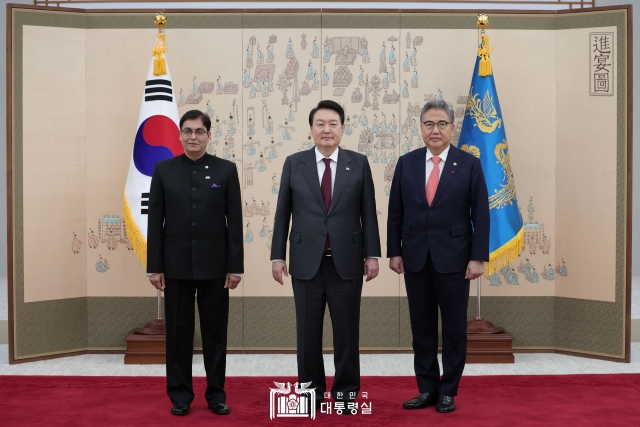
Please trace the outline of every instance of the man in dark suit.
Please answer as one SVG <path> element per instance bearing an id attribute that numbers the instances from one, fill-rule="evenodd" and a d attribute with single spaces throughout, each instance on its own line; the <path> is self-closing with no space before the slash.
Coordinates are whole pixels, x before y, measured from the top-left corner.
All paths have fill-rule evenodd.
<path id="1" fill-rule="evenodd" d="M 426 103 L 421 112 L 421 133 L 426 146 L 399 157 L 392 182 L 388 212 L 387 255 L 390 259 L 390 268 L 399 274 L 404 274 L 413 336 L 414 366 L 420 395 L 404 403 L 406 409 L 417 409 L 436 404 L 438 412 L 451 412 L 455 410 L 454 400 L 466 360 L 466 337 L 469 281 L 478 278 L 484 271 L 483 261 L 489 261 L 489 212 L 487 188 L 479 159 L 450 145 L 454 128 L 454 111 L 443 99 Z M 443 374 L 441 379 L 437 357 L 438 345 L 438 306 L 441 312 L 443 345 L 442 354 Z"/>
<path id="2" fill-rule="evenodd" d="M 229 414 L 224 390 L 229 300 L 229 289 L 235 289 L 240 281 L 243 270 L 243 249 L 241 199 L 240 186 L 235 163 L 206 154 L 207 143 L 210 138 L 211 121 L 207 115 L 197 110 L 190 110 L 180 119 L 180 134 L 185 154 L 156 163 L 151 182 L 148 213 L 148 236 L 147 269 L 151 284 L 165 293 L 167 392 L 172 402 L 172 415 L 186 415 L 194 396 L 192 385 L 192 367 L 194 324 L 194 297 L 196 293 L 200 321 L 207 386 L 205 397 L 214 414 Z"/>
<path id="3" fill-rule="evenodd" d="M 364 274 L 368 282 L 378 275 L 378 258 L 381 256 L 373 180 L 367 159 L 364 155 L 338 147 L 345 129 L 343 108 L 335 102 L 324 100 L 309 114 L 309 122 L 315 145 L 313 149 L 288 156 L 283 167 L 275 219 L 271 254 L 273 278 L 283 285 L 283 275 L 288 276 L 286 257 L 287 237 L 290 245 L 290 266 L 296 311 L 298 376 L 301 383 L 311 382 L 316 391 L 316 407 L 320 407 L 326 388 L 322 349 L 323 319 L 327 303 L 333 324 L 335 376 L 331 392 L 335 401 L 347 403 L 354 401 L 360 388 L 359 345 L 360 301 Z M 293 224 L 289 233 L 290 219 Z"/>

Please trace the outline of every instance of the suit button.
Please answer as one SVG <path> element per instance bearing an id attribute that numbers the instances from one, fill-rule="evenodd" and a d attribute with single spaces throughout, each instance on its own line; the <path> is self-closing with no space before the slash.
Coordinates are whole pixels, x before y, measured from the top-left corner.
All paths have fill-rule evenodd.
<path id="1" fill-rule="evenodd" d="M 193 238 L 192 243 L 195 243 L 197 241 L 194 239 Z"/>
<path id="2" fill-rule="evenodd" d="M 194 174 L 196 174 L 198 172 L 194 170 L 193 173 Z"/>
<path id="3" fill-rule="evenodd" d="M 193 204 L 192 207 L 195 208 L 196 208 L 196 204 Z"/>
<path id="4" fill-rule="evenodd" d="M 195 191 L 196 191 L 196 187 L 192 187 L 192 190 Z"/>
<path id="5" fill-rule="evenodd" d="M 195 226 L 196 224 L 196 222 L 192 222 L 192 226 Z"/>

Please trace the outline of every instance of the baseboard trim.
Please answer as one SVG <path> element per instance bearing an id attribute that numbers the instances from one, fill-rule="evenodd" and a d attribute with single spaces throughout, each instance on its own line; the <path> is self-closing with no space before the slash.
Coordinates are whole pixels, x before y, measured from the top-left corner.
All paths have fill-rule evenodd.
<path id="1" fill-rule="evenodd" d="M 631 342 L 640 342 L 640 319 L 631 319 Z"/>
<path id="2" fill-rule="evenodd" d="M 0 320 L 0 344 L 8 344 L 8 320 Z"/>

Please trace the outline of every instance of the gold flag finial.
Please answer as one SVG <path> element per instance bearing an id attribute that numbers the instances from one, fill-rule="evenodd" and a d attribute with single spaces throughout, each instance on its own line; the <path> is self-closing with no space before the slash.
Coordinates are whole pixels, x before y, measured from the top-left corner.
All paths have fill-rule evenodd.
<path id="1" fill-rule="evenodd" d="M 166 61 L 163 55 L 167 50 L 165 43 L 166 36 L 164 32 L 164 28 L 167 23 L 167 17 L 162 13 L 157 13 L 154 19 L 154 24 L 158 27 L 158 31 L 156 45 L 152 51 L 152 55 L 155 57 L 154 62 L 154 69 L 153 74 L 156 76 L 167 74 L 166 67 Z"/>
<path id="2" fill-rule="evenodd" d="M 489 25 L 489 18 L 487 14 L 479 13 L 476 22 L 481 32 L 477 56 L 481 57 L 478 73 L 481 77 L 492 75 L 492 68 L 490 56 L 491 49 L 489 42 L 489 37 L 485 34 L 485 30 Z"/>
<path id="3" fill-rule="evenodd" d="M 164 13 L 157 13 L 154 19 L 154 23 L 161 31 L 167 23 L 167 19 Z"/>
<path id="4" fill-rule="evenodd" d="M 489 25 L 489 16 L 483 13 L 479 13 L 477 19 L 477 25 L 480 29 L 485 30 Z"/>

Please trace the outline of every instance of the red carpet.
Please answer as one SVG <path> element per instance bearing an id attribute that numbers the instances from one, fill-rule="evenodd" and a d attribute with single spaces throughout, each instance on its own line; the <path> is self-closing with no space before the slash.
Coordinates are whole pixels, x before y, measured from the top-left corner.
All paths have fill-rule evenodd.
<path id="1" fill-rule="evenodd" d="M 362 391 L 368 391 L 372 414 L 342 415 L 318 414 L 315 420 L 295 418 L 269 420 L 269 388 L 273 387 L 272 381 L 295 382 L 296 378 L 228 377 L 226 387 L 231 414 L 226 416 L 215 416 L 207 409 L 204 397 L 205 379 L 200 377 L 194 380 L 196 395 L 188 417 L 170 416 L 170 403 L 164 392 L 165 381 L 163 377 L 118 377 L 0 376 L 0 395 L 2 399 L 0 426 L 26 426 L 69 427 L 73 426 L 108 427 L 133 426 L 137 427 L 178 426 L 300 426 L 359 425 L 376 426 L 423 426 L 432 425 L 476 427 L 491 426 L 583 426 L 629 427 L 640 426 L 640 373 L 614 375 L 510 376 L 463 377 L 456 403 L 458 410 L 450 414 L 438 414 L 433 407 L 411 411 L 402 409 L 401 403 L 417 393 L 414 377 L 362 377 Z"/>

